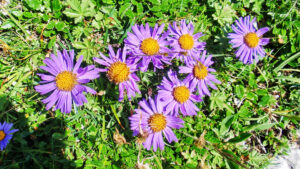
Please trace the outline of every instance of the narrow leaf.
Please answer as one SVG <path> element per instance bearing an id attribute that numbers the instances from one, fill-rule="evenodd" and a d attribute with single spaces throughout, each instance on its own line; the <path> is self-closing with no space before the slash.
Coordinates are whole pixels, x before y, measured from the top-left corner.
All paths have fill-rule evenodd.
<path id="1" fill-rule="evenodd" d="M 249 138 L 250 136 L 251 138 L 251 134 L 249 133 L 243 133 L 238 136 L 229 140 L 228 143 L 236 143 L 241 142 Z"/>

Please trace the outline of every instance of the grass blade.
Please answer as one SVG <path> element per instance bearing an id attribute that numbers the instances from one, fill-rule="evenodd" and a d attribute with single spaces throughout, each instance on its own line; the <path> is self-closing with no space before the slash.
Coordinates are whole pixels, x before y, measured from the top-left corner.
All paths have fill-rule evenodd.
<path id="1" fill-rule="evenodd" d="M 289 77 L 285 76 L 279 76 L 281 77 L 276 77 L 276 79 L 282 79 L 297 83 L 299 83 L 300 85 L 300 78 Z"/>
<path id="2" fill-rule="evenodd" d="M 122 128 L 123 129 L 125 129 L 121 123 L 119 118 L 117 114 L 114 106 L 110 105 L 111 108 L 114 114 L 114 115 L 116 118 L 119 124 Z"/>
<path id="3" fill-rule="evenodd" d="M 300 56 L 300 52 L 299 52 L 295 54 L 284 61 L 278 66 L 273 70 L 276 72 L 277 72 L 281 69 L 291 61 L 296 58 Z"/>

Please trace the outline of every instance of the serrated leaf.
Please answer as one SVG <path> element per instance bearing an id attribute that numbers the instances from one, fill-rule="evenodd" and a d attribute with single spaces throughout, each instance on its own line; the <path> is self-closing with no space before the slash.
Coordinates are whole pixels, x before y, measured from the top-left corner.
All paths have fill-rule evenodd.
<path id="1" fill-rule="evenodd" d="M 216 94 L 215 96 L 211 96 L 211 98 L 210 109 L 215 110 L 217 107 L 222 110 L 225 108 L 226 109 L 231 113 L 234 113 L 234 111 L 233 107 L 225 102 L 226 100 L 226 96 L 223 94 Z"/>
<path id="2" fill-rule="evenodd" d="M 95 13 L 94 4 L 89 0 L 80 1 L 78 0 L 68 0 L 67 2 L 70 6 L 72 8 L 67 8 L 63 13 L 69 17 L 71 18 L 75 18 L 75 23 L 77 23 L 81 22 L 84 18 L 85 17 L 90 17 L 94 16 L 96 12 Z"/>

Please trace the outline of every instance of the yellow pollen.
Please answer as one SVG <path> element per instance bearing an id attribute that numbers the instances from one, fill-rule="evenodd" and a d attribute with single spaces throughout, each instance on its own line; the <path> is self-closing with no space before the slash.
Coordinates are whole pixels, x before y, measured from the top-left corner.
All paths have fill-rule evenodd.
<path id="1" fill-rule="evenodd" d="M 190 97 L 190 93 L 189 89 L 185 86 L 178 86 L 180 87 L 175 87 L 173 91 L 173 96 L 176 101 L 182 104 L 182 103 L 186 102 L 189 98 Z"/>
<path id="2" fill-rule="evenodd" d="M 107 71 L 108 78 L 112 81 L 117 84 L 125 81 L 128 80 L 130 73 L 130 68 L 126 65 L 128 64 L 119 61 L 114 63 L 109 67 L 108 73 Z"/>
<path id="3" fill-rule="evenodd" d="M 248 47 L 253 48 L 254 48 L 258 45 L 259 41 L 259 37 L 255 34 L 257 33 L 252 32 L 250 33 L 249 33 L 244 36 L 244 41 Z"/>
<path id="4" fill-rule="evenodd" d="M 166 128 L 167 120 L 166 122 L 166 117 L 162 114 L 155 114 L 153 115 L 149 118 L 148 123 L 150 125 L 151 129 L 153 132 L 157 132 L 161 131 Z"/>
<path id="5" fill-rule="evenodd" d="M 149 55 L 154 55 L 158 53 L 160 48 L 159 44 L 158 44 L 157 40 L 156 40 L 152 38 L 146 38 L 148 39 L 144 39 L 141 44 L 140 48 L 144 54 Z"/>
<path id="6" fill-rule="evenodd" d="M 194 76 L 199 80 L 201 80 L 205 78 L 208 74 L 208 71 L 206 66 L 200 62 L 198 62 L 198 64 L 194 66 L 193 71 Z"/>
<path id="7" fill-rule="evenodd" d="M 0 133 L 0 141 L 1 141 L 6 137 L 6 133 L 5 135 L 4 131 L 1 130 Z"/>
<path id="8" fill-rule="evenodd" d="M 57 75 L 55 81 L 56 79 L 56 85 L 59 90 L 66 91 L 72 91 L 72 90 L 75 86 L 75 85 L 79 83 L 77 83 L 77 79 L 76 74 L 73 73 L 69 71 L 64 71 L 62 72 Z"/>
<path id="9" fill-rule="evenodd" d="M 185 34 L 181 36 L 180 35 L 179 41 L 178 39 L 180 45 L 182 49 L 188 50 L 192 49 L 194 45 L 194 41 L 193 37 L 189 34 Z"/>

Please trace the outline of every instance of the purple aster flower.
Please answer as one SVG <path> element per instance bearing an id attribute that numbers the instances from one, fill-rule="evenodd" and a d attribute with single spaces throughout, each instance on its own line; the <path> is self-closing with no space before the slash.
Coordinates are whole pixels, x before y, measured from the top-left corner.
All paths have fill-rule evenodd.
<path id="1" fill-rule="evenodd" d="M 180 108 L 180 110 L 184 116 L 191 115 L 189 116 L 196 115 L 199 110 L 194 104 L 193 102 L 199 102 L 203 100 L 198 96 L 197 96 L 192 93 L 194 90 L 195 86 L 193 87 L 189 85 L 189 81 L 185 80 L 184 81 L 180 81 L 177 77 L 176 73 L 171 70 L 168 72 L 168 76 L 169 80 L 165 77 L 164 77 L 160 86 L 157 87 L 160 89 L 158 92 L 158 97 L 164 106 L 166 111 L 166 112 L 170 112 L 176 116 L 178 115 L 178 111 Z"/>
<path id="2" fill-rule="evenodd" d="M 12 133 L 19 131 L 17 130 L 19 129 L 15 129 L 11 130 L 11 129 L 13 125 L 12 123 L 8 123 L 4 122 L 3 125 L 1 122 L 0 125 L 0 149 L 1 151 L 4 150 L 11 139 L 12 137 Z"/>
<path id="3" fill-rule="evenodd" d="M 265 52 L 262 46 L 269 44 L 269 38 L 262 38 L 263 34 L 269 31 L 269 28 L 267 27 L 262 28 L 258 30 L 257 31 L 253 24 L 257 25 L 256 21 L 255 23 L 256 18 L 250 21 L 250 16 L 248 16 L 243 18 L 242 17 L 238 20 L 235 21 L 237 28 L 233 23 L 232 28 L 234 32 L 235 33 L 229 33 L 228 38 L 232 39 L 231 40 L 230 42 L 233 46 L 233 48 L 239 48 L 235 53 L 237 58 L 245 64 L 252 64 L 254 59 L 257 63 L 259 59 L 258 56 L 259 54 L 262 58 L 263 57 L 265 56 Z"/>
<path id="4" fill-rule="evenodd" d="M 167 38 L 172 42 L 170 45 L 175 53 L 174 57 L 183 61 L 186 63 L 190 61 L 192 59 L 191 56 L 192 54 L 200 51 L 205 49 L 204 48 L 207 42 L 199 42 L 198 39 L 203 35 L 201 32 L 194 34 L 194 27 L 192 22 L 191 22 L 187 25 L 185 20 L 182 20 L 181 23 L 180 27 L 178 27 L 176 22 L 173 22 L 173 28 L 170 24 L 169 27 L 171 37 Z"/>
<path id="5" fill-rule="evenodd" d="M 96 58 L 93 59 L 98 63 L 107 67 L 108 68 L 102 69 L 100 69 L 100 72 L 106 72 L 107 74 L 108 79 L 114 83 L 119 85 L 119 101 L 122 101 L 124 97 L 124 91 L 126 88 L 128 99 L 131 100 L 131 98 L 136 96 L 136 93 L 141 93 L 136 82 L 140 80 L 134 72 L 138 69 L 136 63 L 128 60 L 126 60 L 126 48 L 125 46 L 122 52 L 120 48 L 115 55 L 115 53 L 111 46 L 109 46 L 109 54 L 110 58 L 105 57 L 100 51 L 100 55 L 102 59 Z"/>
<path id="6" fill-rule="evenodd" d="M 164 111 L 163 106 L 159 101 L 156 96 L 155 100 L 149 98 L 149 104 L 145 99 L 139 102 L 140 109 L 135 109 L 136 114 L 129 117 L 131 129 L 134 135 L 146 133 L 149 135 L 146 140 L 143 144 L 146 149 L 149 150 L 153 144 L 153 150 L 156 151 L 158 147 L 162 150 L 164 149 L 164 145 L 162 133 L 163 133 L 170 144 L 173 141 L 178 142 L 177 136 L 173 133 L 172 128 L 178 129 L 183 127 L 183 120 L 168 113 Z"/>
<path id="7" fill-rule="evenodd" d="M 186 65 L 188 66 L 180 66 L 179 69 L 179 73 L 189 73 L 189 74 L 186 78 L 186 80 L 190 81 L 190 84 L 192 88 L 196 86 L 198 87 L 198 91 L 200 95 L 201 96 L 206 95 L 210 96 L 210 93 L 208 89 L 208 85 L 214 89 L 218 89 L 217 88 L 212 82 L 219 84 L 221 83 L 220 81 L 216 79 L 214 75 L 209 72 L 216 72 L 216 70 L 212 68 L 208 68 L 214 63 L 211 59 L 212 57 L 210 54 L 206 59 L 206 51 L 203 51 L 202 56 L 200 58 L 200 54 L 194 55 L 193 56 L 195 60 L 191 61 Z"/>
<path id="8" fill-rule="evenodd" d="M 138 65 L 139 68 L 140 66 L 140 70 L 144 72 L 147 71 L 150 62 L 151 60 L 154 66 L 154 70 L 155 72 L 156 68 L 160 69 L 163 69 L 163 62 L 168 64 L 172 64 L 169 62 L 171 58 L 167 57 L 170 52 L 170 50 L 166 46 L 170 44 L 169 43 L 166 39 L 167 35 L 168 37 L 168 32 L 162 34 L 164 28 L 164 24 L 160 25 L 159 27 L 157 23 L 154 28 L 150 28 L 148 23 L 146 23 L 145 27 L 142 25 L 138 26 L 140 25 L 135 24 L 132 28 L 133 33 L 129 32 L 128 31 L 128 36 L 124 41 L 126 46 L 128 46 L 129 52 L 130 55 L 132 56 L 129 58 L 137 61 L 140 61 Z"/>
<path id="9" fill-rule="evenodd" d="M 65 113 L 70 113 L 72 109 L 72 101 L 74 101 L 77 106 L 80 106 L 87 102 L 87 100 L 83 92 L 88 92 L 96 95 L 96 91 L 91 88 L 87 86 L 81 85 L 87 83 L 91 80 L 99 77 L 99 70 L 93 65 L 88 66 L 83 68 L 80 67 L 83 57 L 84 56 L 80 56 L 76 64 L 73 63 L 74 57 L 74 50 L 72 50 L 68 53 L 65 49 L 63 52 L 57 51 L 57 57 L 53 54 L 49 55 L 52 57 L 47 58 L 43 61 L 47 66 L 41 66 L 40 68 L 50 73 L 48 74 L 38 74 L 43 81 L 40 82 L 41 85 L 35 86 L 35 90 L 41 94 L 44 95 L 51 92 L 50 96 L 42 101 L 46 106 L 47 111 L 56 104 L 53 110 L 59 109 Z"/>

